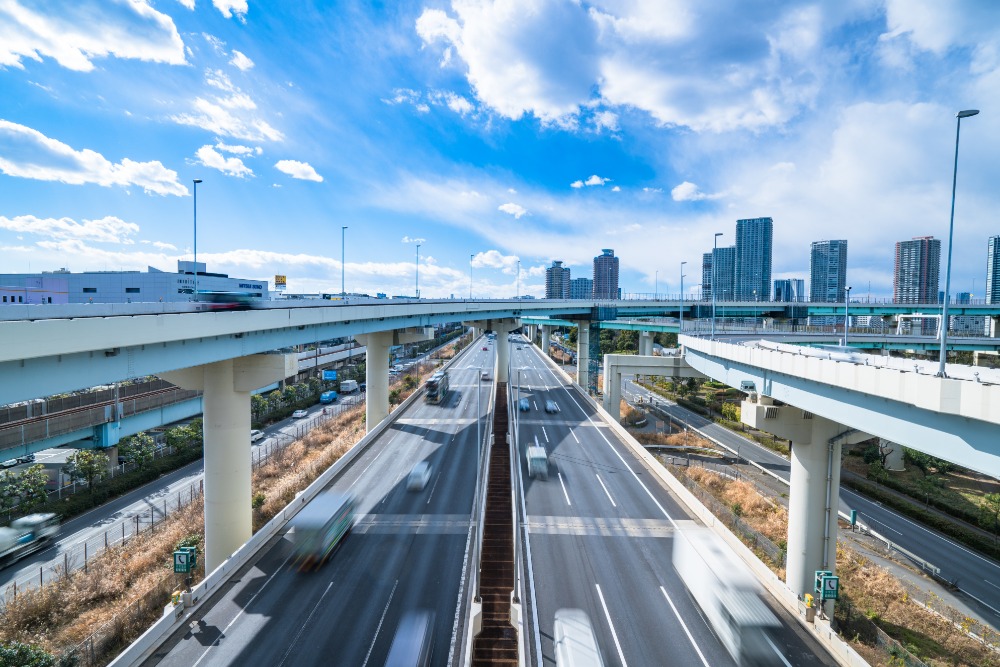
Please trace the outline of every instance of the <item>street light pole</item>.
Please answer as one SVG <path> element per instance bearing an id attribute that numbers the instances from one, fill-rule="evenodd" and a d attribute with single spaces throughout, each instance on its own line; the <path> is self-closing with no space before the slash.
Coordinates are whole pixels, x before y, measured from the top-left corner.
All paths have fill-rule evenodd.
<path id="1" fill-rule="evenodd" d="M 712 267 L 712 279 L 711 283 L 712 299 L 712 311 L 711 334 L 711 339 L 715 340 L 715 327 L 717 291 L 718 286 L 717 275 L 717 239 L 724 234 L 715 232 L 713 242 Z"/>
<path id="2" fill-rule="evenodd" d="M 341 294 L 342 298 L 346 297 L 345 280 L 345 235 L 347 226 L 342 226 L 342 289 Z"/>
<path id="3" fill-rule="evenodd" d="M 416 244 L 415 276 L 415 295 L 418 300 L 420 298 L 419 285 L 419 254 L 420 244 Z"/>
<path id="4" fill-rule="evenodd" d="M 942 308 L 941 341 L 938 376 L 946 378 L 947 337 L 948 323 L 948 308 L 950 297 L 950 283 L 952 259 L 955 202 L 957 179 L 957 172 L 959 140 L 961 120 L 979 114 L 979 109 L 959 111 L 956 115 L 957 120 L 956 129 L 955 154 L 953 172 L 953 182 L 950 217 L 948 249 L 944 303 Z"/>
<path id="5" fill-rule="evenodd" d="M 194 201 L 194 213 L 193 217 L 194 237 L 194 247 L 193 251 L 194 257 L 193 267 L 194 273 L 194 297 L 196 301 L 198 297 L 198 280 L 197 257 L 197 184 L 202 183 L 202 179 L 193 179 Z"/>
<path id="6" fill-rule="evenodd" d="M 851 286 L 845 286 L 845 327 L 844 344 L 845 348 L 848 344 L 849 328 L 849 297 L 851 289 Z"/>
<path id="7" fill-rule="evenodd" d="M 679 320 L 678 338 L 683 331 L 683 317 L 684 295 L 684 278 L 685 276 L 683 267 L 688 262 L 685 261 L 681 262 L 680 291 Z M 678 347 L 679 345 L 679 337 L 678 339 Z"/>

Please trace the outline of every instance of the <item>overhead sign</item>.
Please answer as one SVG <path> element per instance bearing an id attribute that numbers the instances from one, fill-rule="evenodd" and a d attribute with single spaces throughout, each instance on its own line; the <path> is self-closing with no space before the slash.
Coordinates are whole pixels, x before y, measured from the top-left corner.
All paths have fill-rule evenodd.
<path id="1" fill-rule="evenodd" d="M 328 370 L 324 369 L 322 372 L 322 380 L 327 381 L 333 381 L 337 380 L 337 370 Z"/>
<path id="2" fill-rule="evenodd" d="M 286 290 L 286 275 L 275 275 L 274 279 L 275 289 L 278 290 Z"/>

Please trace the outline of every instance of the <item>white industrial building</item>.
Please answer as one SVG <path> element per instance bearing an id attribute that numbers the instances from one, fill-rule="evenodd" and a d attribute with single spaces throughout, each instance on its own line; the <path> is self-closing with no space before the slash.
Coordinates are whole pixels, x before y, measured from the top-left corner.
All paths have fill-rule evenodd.
<path id="1" fill-rule="evenodd" d="M 66 269 L 36 274 L 0 274 L 0 304 L 91 303 L 185 302 L 193 300 L 195 289 L 195 262 L 179 260 L 177 272 L 171 273 L 149 266 L 146 272 L 134 271 L 108 271 L 73 273 Z M 236 278 L 224 274 L 207 272 L 205 263 L 197 262 L 197 292 L 224 292 L 245 294 L 256 299 L 269 300 L 268 280 Z"/>

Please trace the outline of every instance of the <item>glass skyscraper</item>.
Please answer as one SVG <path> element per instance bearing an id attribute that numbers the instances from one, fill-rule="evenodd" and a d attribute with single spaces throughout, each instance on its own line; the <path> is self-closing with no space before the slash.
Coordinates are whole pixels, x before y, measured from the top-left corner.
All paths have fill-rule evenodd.
<path id="1" fill-rule="evenodd" d="M 736 234 L 733 299 L 747 301 L 770 301 L 772 276 L 772 254 L 773 220 L 769 217 L 737 220 Z"/>
<path id="2" fill-rule="evenodd" d="M 1000 235 L 993 236 L 988 239 L 986 288 L 985 299 L 988 304 L 1000 303 Z"/>
<path id="3" fill-rule="evenodd" d="M 565 299 L 570 298 L 570 268 L 562 266 L 563 261 L 553 261 L 552 266 L 546 269 L 545 298 L 550 299 Z"/>
<path id="4" fill-rule="evenodd" d="M 810 267 L 810 288 L 809 297 L 811 302 L 824 303 L 842 303 L 845 299 L 847 252 L 848 242 L 844 240 L 815 241 L 811 244 Z"/>
<path id="5" fill-rule="evenodd" d="M 914 237 L 911 241 L 896 242 L 894 281 L 894 302 L 899 303 L 915 303 L 930 304 L 938 302 L 941 241 L 932 237 Z"/>
<path id="6" fill-rule="evenodd" d="M 613 249 L 602 249 L 602 255 L 595 257 L 593 261 L 593 299 L 619 299 L 619 258 L 615 257 Z"/>

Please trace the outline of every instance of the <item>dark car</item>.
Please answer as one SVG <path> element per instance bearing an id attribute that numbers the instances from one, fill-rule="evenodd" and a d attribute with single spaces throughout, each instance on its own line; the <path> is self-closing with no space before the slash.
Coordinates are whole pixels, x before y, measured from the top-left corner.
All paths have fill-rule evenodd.
<path id="1" fill-rule="evenodd" d="M 559 413 L 560 409 L 557 403 L 553 400 L 545 400 L 545 413 Z"/>
<path id="2" fill-rule="evenodd" d="M 521 398 L 518 403 L 519 411 L 530 411 L 530 404 L 528 398 Z"/>

